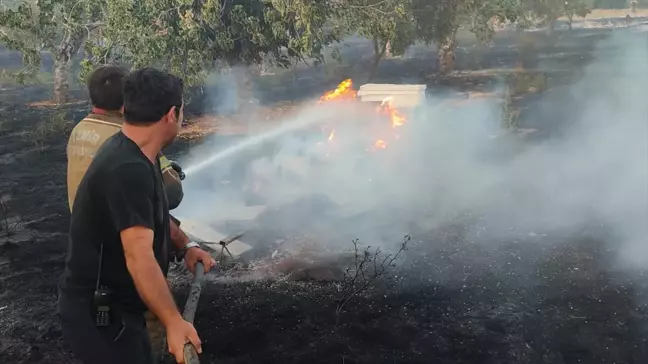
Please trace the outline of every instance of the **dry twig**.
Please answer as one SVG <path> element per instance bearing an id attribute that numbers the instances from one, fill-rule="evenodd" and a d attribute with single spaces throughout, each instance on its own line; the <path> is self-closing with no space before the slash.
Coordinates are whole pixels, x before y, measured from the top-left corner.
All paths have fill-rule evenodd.
<path id="1" fill-rule="evenodd" d="M 339 325 L 340 314 L 348 302 L 356 296 L 367 290 L 378 279 L 382 277 L 388 272 L 389 268 L 394 267 L 394 262 L 407 248 L 407 244 L 411 238 L 409 235 L 405 235 L 398 251 L 394 254 L 387 254 L 383 256 L 379 247 L 372 251 L 371 246 L 367 246 L 361 254 L 358 247 L 358 238 L 352 241 L 354 247 L 355 257 L 353 270 L 348 268 L 345 273 L 345 279 L 340 290 L 343 296 L 339 299 L 336 311 L 336 321 Z"/>

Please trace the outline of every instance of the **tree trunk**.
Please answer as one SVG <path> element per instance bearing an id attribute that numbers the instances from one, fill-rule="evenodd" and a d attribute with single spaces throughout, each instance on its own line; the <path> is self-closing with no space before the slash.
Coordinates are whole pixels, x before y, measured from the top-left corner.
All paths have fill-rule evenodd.
<path id="1" fill-rule="evenodd" d="M 391 45 L 390 41 L 387 41 L 385 47 L 385 53 L 384 57 L 390 58 L 393 57 L 391 49 Z"/>
<path id="2" fill-rule="evenodd" d="M 376 37 L 374 37 L 373 42 L 373 46 L 374 50 L 372 62 L 370 68 L 368 77 L 367 82 L 371 81 L 376 75 L 378 66 L 380 61 L 384 56 L 388 46 L 388 41 L 384 42 L 381 46 L 379 39 Z"/>
<path id="3" fill-rule="evenodd" d="M 235 79 L 237 95 L 237 103 L 236 112 L 247 111 L 252 111 L 259 102 L 255 95 L 254 88 L 254 84 L 256 77 L 260 75 L 260 66 L 254 65 L 235 67 L 233 70 L 233 75 Z"/>
<path id="4" fill-rule="evenodd" d="M 74 34 L 69 32 L 61 42 L 55 52 L 52 52 L 54 56 L 54 101 L 58 104 L 66 103 L 69 99 L 69 73 L 72 59 L 77 53 L 85 38 L 85 33 L 81 32 Z"/>
<path id="5" fill-rule="evenodd" d="M 66 60 L 65 57 L 61 57 L 57 56 L 54 61 L 54 101 L 58 104 L 62 104 L 66 103 L 69 99 L 69 84 L 68 80 L 69 76 L 69 60 Z"/>
<path id="6" fill-rule="evenodd" d="M 549 37 L 553 36 L 555 27 L 555 19 L 550 19 L 546 30 L 546 35 Z"/>
<path id="7" fill-rule="evenodd" d="M 438 52 L 439 70 L 441 74 L 448 74 L 454 70 L 454 65 L 456 45 L 456 33 L 452 32 L 454 33 L 450 36 L 446 37 L 438 44 Z"/>

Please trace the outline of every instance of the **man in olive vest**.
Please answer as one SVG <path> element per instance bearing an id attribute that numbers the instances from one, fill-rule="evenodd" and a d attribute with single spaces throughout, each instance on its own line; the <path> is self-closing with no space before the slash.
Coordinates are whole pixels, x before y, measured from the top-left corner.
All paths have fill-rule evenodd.
<path id="1" fill-rule="evenodd" d="M 73 203 L 77 188 L 96 152 L 103 142 L 121 129 L 122 121 L 122 115 L 121 111 L 123 102 L 122 87 L 124 78 L 128 73 L 124 70 L 115 66 L 104 66 L 95 70 L 89 79 L 88 86 L 93 109 L 90 114 L 75 126 L 68 142 L 67 150 L 68 162 L 67 179 L 69 208 L 72 209 Z M 169 161 L 163 154 L 160 159 L 166 191 L 169 202 L 169 208 L 174 209 L 179 205 L 183 197 L 183 192 L 181 180 L 182 171 L 178 165 Z"/>
<path id="2" fill-rule="evenodd" d="M 120 67 L 109 65 L 97 68 L 90 76 L 88 80 L 88 88 L 92 106 L 90 114 L 78 123 L 73 129 L 67 145 L 67 155 L 68 159 L 67 174 L 68 200 L 71 212 L 77 190 L 81 181 L 100 146 L 110 137 L 120 131 L 123 123 L 122 115 L 123 103 L 123 83 L 128 72 Z M 215 263 L 210 254 L 200 249 L 199 245 L 189 240 L 179 227 L 179 222 L 171 217 L 171 239 L 175 248 L 184 258 L 188 268 L 193 272 L 196 261 L 202 261 L 207 272 Z M 175 163 L 168 160 L 163 154 L 159 157 L 163 178 L 165 191 L 168 199 L 169 209 L 174 209 L 179 205 L 183 197 L 183 191 L 181 181 L 184 177 L 181 168 Z M 151 343 L 154 358 L 159 361 L 165 350 L 164 328 L 160 321 L 150 312 L 146 312 L 147 329 Z"/>

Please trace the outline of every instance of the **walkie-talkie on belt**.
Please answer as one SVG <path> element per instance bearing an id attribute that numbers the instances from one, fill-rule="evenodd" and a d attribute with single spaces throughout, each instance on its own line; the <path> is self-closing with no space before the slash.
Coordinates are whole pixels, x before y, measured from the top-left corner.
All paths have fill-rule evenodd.
<path id="1" fill-rule="evenodd" d="M 111 322 L 110 302 L 111 300 L 111 290 L 106 286 L 100 284 L 103 255 L 103 242 L 100 248 L 99 265 L 94 295 L 95 319 L 95 325 L 98 327 L 102 327 L 109 326 Z"/>

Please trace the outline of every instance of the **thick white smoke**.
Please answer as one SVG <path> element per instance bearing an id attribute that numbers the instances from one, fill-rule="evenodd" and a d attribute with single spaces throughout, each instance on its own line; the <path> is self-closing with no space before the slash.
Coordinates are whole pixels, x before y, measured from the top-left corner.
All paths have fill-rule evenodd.
<path id="1" fill-rule="evenodd" d="M 357 237 L 369 244 L 394 246 L 405 233 L 422 232 L 466 216 L 473 217 L 467 238 L 494 241 L 531 233 L 575 232 L 594 222 L 605 225 L 615 239 L 609 243 L 621 252 L 624 264 L 631 262 L 640 268 L 648 265 L 648 69 L 648 49 L 644 35 L 625 32 L 616 33 L 599 45 L 595 61 L 585 69 L 584 77 L 573 86 L 549 91 L 538 101 L 559 99 L 558 103 L 541 106 L 561 109 L 561 120 L 546 120 L 552 125 L 563 125 L 560 135 L 535 143 L 521 143 L 501 130 L 501 104 L 493 100 L 475 101 L 451 110 L 437 99 L 430 99 L 410 115 L 407 125 L 392 131 L 385 120 L 364 106 L 310 103 L 285 121 L 287 133 L 277 133 L 271 138 L 250 136 L 259 141 L 188 176 L 185 182 L 186 195 L 180 215 L 211 222 L 243 207 L 244 199 L 239 188 L 230 188 L 246 179 L 233 180 L 229 186 L 221 182 L 231 177 L 231 170 L 249 165 L 254 177 L 246 178 L 259 181 L 268 206 L 280 206 L 308 196 L 310 205 L 273 222 L 270 227 L 293 231 L 305 230 L 318 231 L 332 249 L 349 249 L 349 237 Z M 227 147 L 215 136 L 199 148 L 183 163 L 189 167 Z M 366 149 L 379 134 L 389 137 L 389 148 L 369 153 Z M 326 204 L 314 196 L 325 196 L 339 205 L 328 212 Z M 330 144 L 326 139 L 332 126 L 337 137 Z M 241 158 L 255 151 L 264 158 Z"/>

